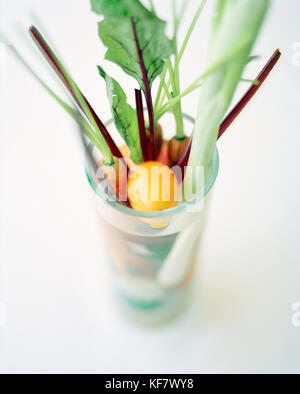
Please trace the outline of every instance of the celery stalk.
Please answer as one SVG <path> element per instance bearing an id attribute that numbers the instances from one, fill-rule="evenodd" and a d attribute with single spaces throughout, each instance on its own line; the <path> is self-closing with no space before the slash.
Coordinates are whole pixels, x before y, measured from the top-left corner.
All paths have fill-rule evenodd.
<path id="1" fill-rule="evenodd" d="M 211 42 L 207 69 L 211 69 L 212 65 L 218 64 L 220 59 L 226 58 L 228 53 L 235 53 L 225 62 L 220 62 L 220 66 L 206 76 L 203 81 L 199 103 L 199 107 L 194 130 L 193 140 L 189 164 L 185 178 L 185 187 L 189 187 L 189 190 L 196 190 L 196 180 L 194 175 L 198 166 L 204 167 L 205 183 L 208 178 L 211 167 L 220 125 L 229 107 L 245 66 L 249 60 L 250 53 L 260 30 L 268 8 L 269 0 L 216 0 L 216 12 L 213 23 Z M 234 48 L 239 48 L 237 52 Z"/>

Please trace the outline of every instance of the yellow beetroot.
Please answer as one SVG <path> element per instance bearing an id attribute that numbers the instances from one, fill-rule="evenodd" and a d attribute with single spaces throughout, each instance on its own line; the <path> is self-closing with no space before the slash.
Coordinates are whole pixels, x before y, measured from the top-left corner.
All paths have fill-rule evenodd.
<path id="1" fill-rule="evenodd" d="M 170 170 L 168 166 L 164 165 L 159 162 L 149 161 L 136 166 L 130 171 L 128 182 L 128 199 L 132 208 L 136 210 L 147 212 L 158 211 L 168 209 L 174 207 L 178 204 L 179 192 L 179 186 L 174 173 Z"/>

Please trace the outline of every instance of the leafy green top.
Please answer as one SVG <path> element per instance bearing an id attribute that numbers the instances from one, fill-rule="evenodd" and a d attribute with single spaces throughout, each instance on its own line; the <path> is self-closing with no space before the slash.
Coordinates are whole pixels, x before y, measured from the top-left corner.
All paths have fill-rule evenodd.
<path id="1" fill-rule="evenodd" d="M 143 159 L 140 140 L 137 115 L 135 109 L 128 104 L 126 95 L 119 83 L 107 74 L 102 67 L 98 66 L 98 69 L 100 74 L 106 82 L 107 92 L 113 117 L 116 127 L 124 141 L 130 150 L 131 154 L 131 159 L 137 164 L 141 163 Z"/>
<path id="2" fill-rule="evenodd" d="M 99 23 L 99 35 L 103 43 L 108 49 L 105 58 L 113 62 L 122 68 L 124 72 L 135 78 L 145 92 L 145 84 L 140 64 L 132 26 L 132 19 L 135 23 L 138 39 L 150 87 L 155 79 L 163 70 L 165 59 L 169 57 L 173 51 L 173 43 L 168 38 L 165 33 L 166 23 L 144 7 L 138 0 L 91 0 L 93 11 L 104 16 L 104 20 Z"/>
<path id="3" fill-rule="evenodd" d="M 103 15 L 105 17 L 118 17 L 139 18 L 137 19 L 146 18 L 153 18 L 154 14 L 152 13 L 146 8 L 141 4 L 139 0 L 91 0 L 92 11 L 99 15 Z"/>

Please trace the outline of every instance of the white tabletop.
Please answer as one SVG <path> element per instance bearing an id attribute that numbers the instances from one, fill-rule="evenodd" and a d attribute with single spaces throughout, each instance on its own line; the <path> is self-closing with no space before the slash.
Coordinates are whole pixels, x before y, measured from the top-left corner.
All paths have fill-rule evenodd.
<path id="1" fill-rule="evenodd" d="M 221 165 L 202 251 L 195 300 L 185 314 L 172 324 L 154 328 L 138 326 L 122 317 L 115 308 L 108 276 L 109 271 L 105 246 L 100 238 L 82 162 L 82 154 L 76 138 L 74 124 L 11 57 L 5 57 L 1 48 L 0 165 L 0 372 L 60 372 L 133 373 L 300 372 L 300 321 L 292 310 L 300 300 L 300 209 L 299 142 L 300 57 L 299 0 L 276 0 L 254 52 L 262 58 L 250 65 L 244 77 L 253 78 L 277 46 L 284 52 L 280 63 L 250 106 L 243 113 L 219 143 Z M 105 52 L 97 36 L 96 16 L 90 14 L 89 1 L 54 0 L 47 2 L 24 0 L 17 3 L 0 0 L 2 25 L 9 32 L 16 29 L 16 21 L 27 26 L 33 18 L 27 17 L 32 9 L 39 14 L 76 79 L 104 120 L 110 116 L 103 82 L 97 75 L 96 64 L 110 65 L 102 60 Z M 182 85 L 186 86 L 204 70 L 211 7 L 210 3 L 200 21 L 183 63 Z M 14 36 L 24 54 L 32 58 L 34 65 L 51 81 L 48 70 L 30 50 L 17 32 Z M 185 112 L 195 114 L 198 93 L 184 100 Z M 135 84 L 112 66 L 113 74 L 125 82 L 128 90 Z M 162 17 L 168 17 L 168 2 L 157 2 Z M 192 11 L 199 1 L 191 0 L 184 29 L 188 26 Z M 241 84 L 237 97 L 248 87 Z"/>

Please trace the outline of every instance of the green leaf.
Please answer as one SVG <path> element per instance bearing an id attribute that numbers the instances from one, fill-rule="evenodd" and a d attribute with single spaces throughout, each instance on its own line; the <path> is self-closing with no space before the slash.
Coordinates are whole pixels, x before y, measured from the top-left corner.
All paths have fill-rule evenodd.
<path id="1" fill-rule="evenodd" d="M 141 69 L 131 21 L 134 20 L 144 63 L 150 87 L 155 79 L 163 70 L 165 60 L 174 52 L 174 46 L 171 40 L 169 40 L 165 33 L 166 23 L 148 10 L 138 0 L 92 0 L 93 10 L 100 14 L 104 15 L 104 20 L 99 23 L 99 35 L 103 43 L 108 49 L 105 58 L 120 66 L 125 72 L 136 79 L 143 90 L 145 91 L 145 86 Z"/>
<path id="2" fill-rule="evenodd" d="M 130 17 L 137 18 L 152 18 L 156 16 L 142 5 L 139 0 L 91 0 L 92 11 L 96 13 L 105 17 L 125 17 L 132 18 Z"/>
<path id="3" fill-rule="evenodd" d="M 141 163 L 143 160 L 138 124 L 137 114 L 133 107 L 128 104 L 126 95 L 118 82 L 107 74 L 102 67 L 98 66 L 98 69 L 100 74 L 106 82 L 107 92 L 114 120 L 116 127 L 124 141 L 127 145 L 131 152 L 131 159 L 137 164 Z"/>

